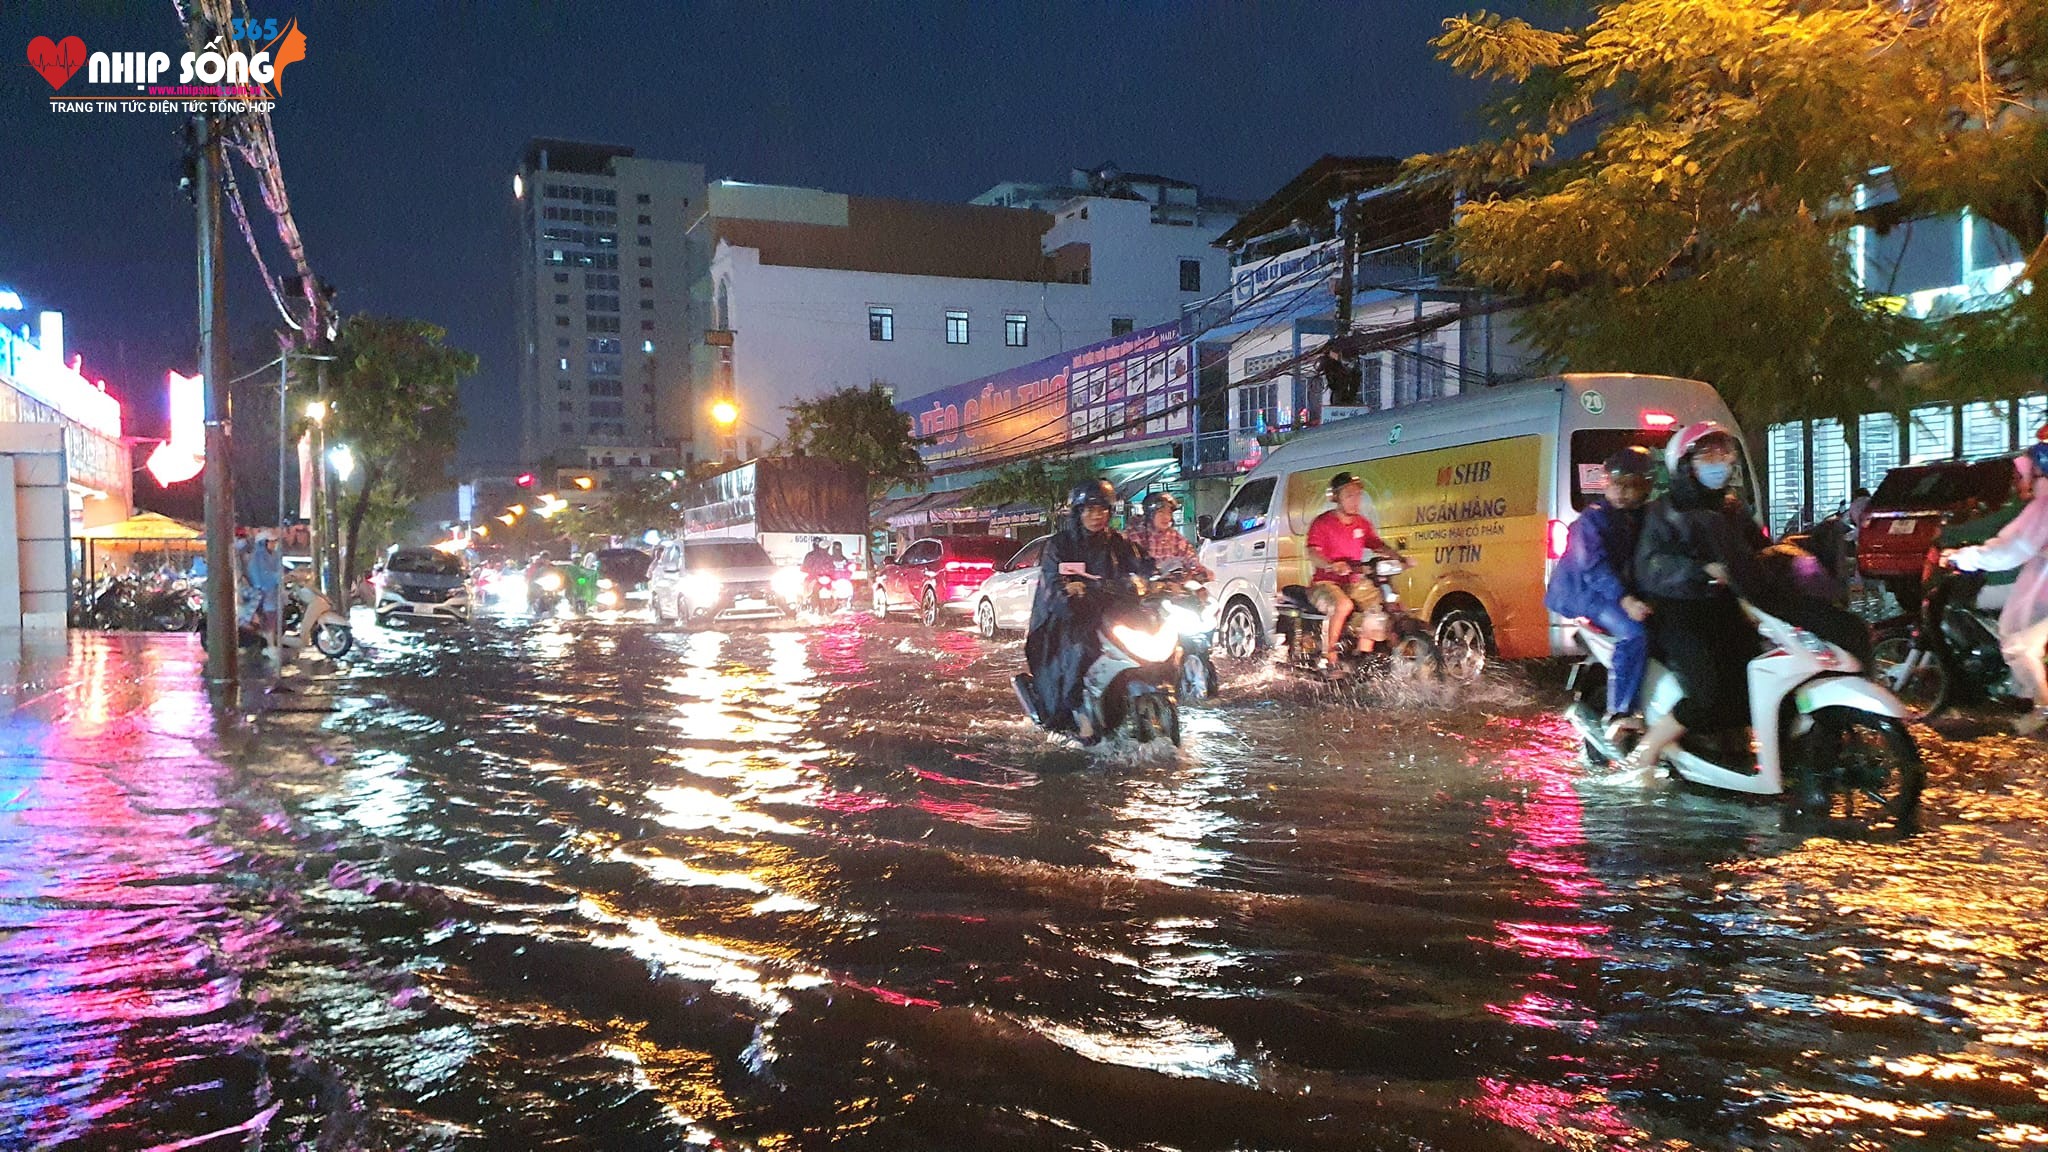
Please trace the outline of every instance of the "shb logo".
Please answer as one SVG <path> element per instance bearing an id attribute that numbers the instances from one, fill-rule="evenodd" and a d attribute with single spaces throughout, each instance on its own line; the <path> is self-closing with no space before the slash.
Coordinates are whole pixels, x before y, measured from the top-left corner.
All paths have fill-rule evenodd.
<path id="1" fill-rule="evenodd" d="M 57 43 L 47 36 L 38 36 L 29 43 L 27 51 L 28 63 L 56 90 L 61 90 L 86 62 L 86 46 L 80 37 L 72 35 Z"/>

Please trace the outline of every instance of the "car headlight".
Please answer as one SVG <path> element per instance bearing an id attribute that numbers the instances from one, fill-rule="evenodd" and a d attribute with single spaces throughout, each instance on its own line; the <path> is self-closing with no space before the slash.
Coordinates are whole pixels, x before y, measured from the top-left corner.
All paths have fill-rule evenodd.
<path id="1" fill-rule="evenodd" d="M 805 589 L 806 577 L 799 569 L 781 568 L 774 573 L 770 582 L 771 589 L 777 594 L 785 598 L 795 598 L 801 596 Z"/>
<path id="2" fill-rule="evenodd" d="M 716 576 L 707 572 L 687 573 L 682 580 L 682 590 L 685 598 L 695 605 L 706 606 L 717 601 L 721 593 L 721 582 Z"/>
<path id="3" fill-rule="evenodd" d="M 618 606 L 619 602 L 618 594 L 614 590 L 606 589 L 598 593 L 596 600 L 598 607 L 609 608 L 614 608 Z"/>
<path id="4" fill-rule="evenodd" d="M 563 578 L 559 572 L 548 571 L 540 575 L 535 582 L 543 590 L 553 592 L 559 592 L 564 586 Z"/>
<path id="5" fill-rule="evenodd" d="M 1178 643 L 1178 634 L 1170 627 L 1162 627 L 1155 630 L 1140 629 L 1127 624 L 1117 624 L 1111 628 L 1111 636 L 1126 652 L 1142 663 L 1159 663 L 1171 657 Z"/>

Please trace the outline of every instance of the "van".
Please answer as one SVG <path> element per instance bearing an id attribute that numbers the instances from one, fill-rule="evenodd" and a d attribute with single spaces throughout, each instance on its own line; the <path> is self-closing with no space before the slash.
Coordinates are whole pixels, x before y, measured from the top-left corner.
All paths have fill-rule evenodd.
<path id="1" fill-rule="evenodd" d="M 1710 419 L 1741 435 L 1723 401 L 1709 384 L 1684 379 L 1634 374 L 1572 374 L 1472 391 L 1454 398 L 1337 421 L 1302 433 L 1274 448 L 1245 475 L 1201 546 L 1201 561 L 1215 574 L 1211 602 L 1218 649 L 1239 659 L 1258 655 L 1274 643 L 1276 594 L 1285 586 L 1310 581 L 1304 539 L 1311 520 L 1329 507 L 1327 483 L 1339 471 L 1355 472 L 1365 484 L 1365 510 L 1385 540 L 1415 562 L 1394 584 L 1406 605 L 1432 623 L 1447 667 L 1474 672 L 1487 655 L 1522 658 L 1569 654 L 1576 643 L 1543 606 L 1551 562 L 1561 556 L 1569 523 L 1604 488 L 1604 461 L 1623 446 L 1638 445 L 1659 451 L 1676 429 Z M 1737 483 L 1751 483 L 1746 460 Z"/>

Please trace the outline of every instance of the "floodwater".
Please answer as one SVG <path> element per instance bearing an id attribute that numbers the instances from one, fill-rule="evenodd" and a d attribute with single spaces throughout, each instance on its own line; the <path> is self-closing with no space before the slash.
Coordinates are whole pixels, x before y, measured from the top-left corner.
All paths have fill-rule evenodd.
<path id="1" fill-rule="evenodd" d="M 1273 676 L 1230 681 L 1216 705 L 1188 710 L 1186 747 L 1087 751 L 1050 743 L 1018 718 L 1007 685 L 1020 645 L 864 619 L 690 634 L 633 621 L 487 619 L 467 630 L 361 628 L 365 651 L 336 679 L 260 719 L 217 721 L 193 675 L 198 650 L 185 637 L 83 639 L 0 696 L 0 1149 L 1194 1149 L 2017 1148 L 2048 1143 L 2048 866 L 2043 748 L 1975 729 L 1921 735 L 1933 770 L 1921 832 L 1904 840 L 1816 834 L 1783 823 L 1774 807 L 1673 790 L 1583 789 L 1552 677 L 1516 671 L 1472 693 L 1416 700 L 1336 695 Z"/>

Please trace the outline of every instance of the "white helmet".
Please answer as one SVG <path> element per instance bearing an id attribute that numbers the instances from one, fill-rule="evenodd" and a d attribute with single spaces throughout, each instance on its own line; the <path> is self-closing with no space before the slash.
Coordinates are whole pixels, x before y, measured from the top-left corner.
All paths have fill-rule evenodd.
<path id="1" fill-rule="evenodd" d="M 1665 457 L 1667 472 L 1676 476 L 1685 457 L 1707 439 L 1718 436 L 1734 441 L 1734 436 L 1726 427 L 1715 421 L 1708 420 L 1692 424 L 1671 437 L 1666 446 Z"/>

